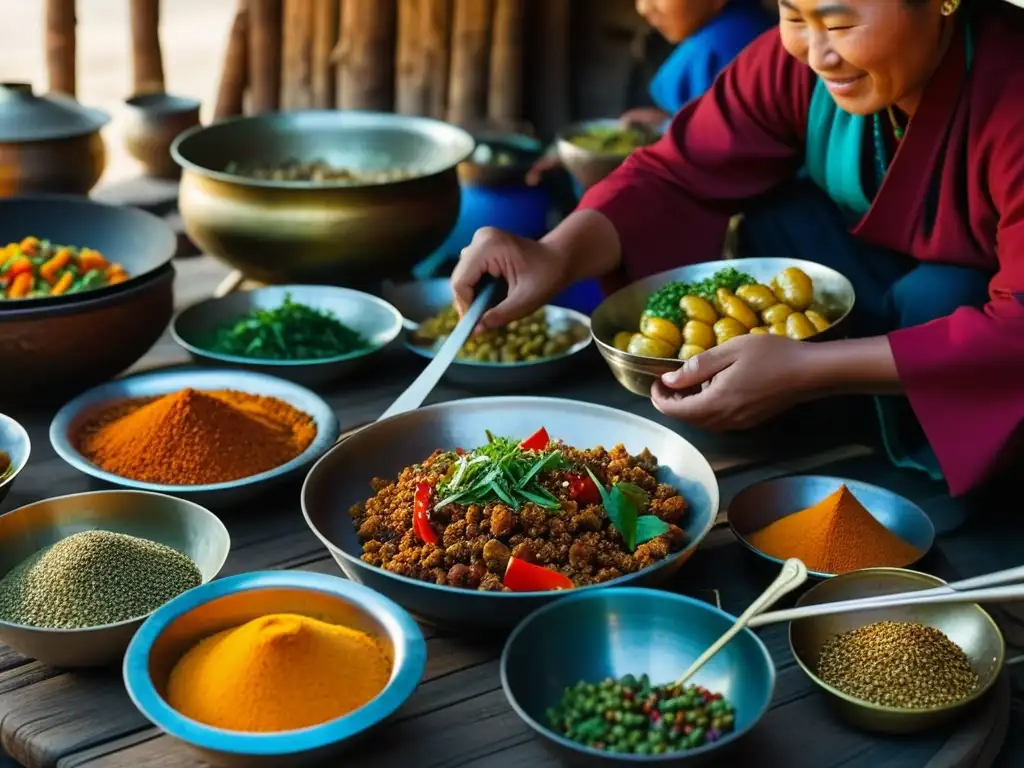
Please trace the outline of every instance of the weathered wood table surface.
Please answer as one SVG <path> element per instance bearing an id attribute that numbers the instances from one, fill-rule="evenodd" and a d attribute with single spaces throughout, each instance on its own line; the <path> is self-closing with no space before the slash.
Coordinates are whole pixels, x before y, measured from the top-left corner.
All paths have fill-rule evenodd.
<path id="1" fill-rule="evenodd" d="M 771 627 L 761 631 L 780 672 L 772 709 L 728 764 L 820 768 L 865 766 L 899 768 L 1024 765 L 1024 680 L 1024 665 L 1012 665 L 981 709 L 946 731 L 899 739 L 876 738 L 853 730 L 832 717 L 788 652 L 785 628 Z M 499 642 L 470 642 L 425 628 L 430 656 L 424 682 L 391 724 L 345 759 L 350 766 L 513 768 L 559 766 L 506 704 L 498 679 Z M 7 753 L 24 766 L 159 768 L 203 765 L 195 753 L 154 729 L 133 707 L 122 687 L 120 671 L 67 673 L 52 669 L 0 646 L 0 738 Z M 860 478 L 910 496 L 932 514 L 941 515 L 950 502 L 937 484 L 890 468 L 870 444 L 870 424 L 857 409 L 829 403 L 748 435 L 712 436 L 675 425 L 706 454 L 720 476 L 724 510 L 733 495 L 752 481 L 785 473 L 808 471 Z M 300 515 L 298 487 L 293 487 L 224 516 L 234 545 L 223 575 L 259 569 L 295 568 L 342 576 Z M 715 529 L 672 586 L 680 591 L 720 602 L 725 609 L 738 614 L 771 578 L 732 538 L 726 527 Z M 923 567 L 947 578 L 970 575 L 1019 563 L 1020 523 L 996 519 L 978 522 L 944 537 Z M 344 430 L 373 421 L 423 367 L 420 359 L 397 348 L 361 378 L 323 393 L 337 411 Z M 55 456 L 46 437 L 52 410 L 13 413 L 31 433 L 34 454 L 0 512 L 47 497 L 89 490 L 90 482 Z M 572 379 L 544 394 L 603 403 L 670 424 L 646 401 L 618 387 L 595 353 Z M 186 304 L 209 293 L 226 271 L 205 257 L 178 261 L 178 299 Z M 185 362 L 180 351 L 165 338 L 137 368 Z M 1024 621 L 1002 611 L 998 617 L 1012 646 L 1024 646 Z M 443 385 L 434 394 L 433 401 L 465 397 L 469 394 Z"/>

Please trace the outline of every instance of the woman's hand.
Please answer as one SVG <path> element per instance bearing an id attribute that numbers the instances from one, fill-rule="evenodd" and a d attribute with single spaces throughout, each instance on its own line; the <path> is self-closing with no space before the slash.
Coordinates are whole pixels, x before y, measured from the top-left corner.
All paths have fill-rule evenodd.
<path id="1" fill-rule="evenodd" d="M 562 166 L 561 161 L 557 154 L 547 154 L 536 160 L 526 174 L 525 181 L 528 186 L 536 186 L 540 184 L 546 174 Z"/>
<path id="2" fill-rule="evenodd" d="M 641 107 L 628 110 L 620 116 L 620 122 L 624 127 L 637 126 L 642 126 L 658 128 L 667 120 L 672 116 L 670 114 L 656 107 Z"/>

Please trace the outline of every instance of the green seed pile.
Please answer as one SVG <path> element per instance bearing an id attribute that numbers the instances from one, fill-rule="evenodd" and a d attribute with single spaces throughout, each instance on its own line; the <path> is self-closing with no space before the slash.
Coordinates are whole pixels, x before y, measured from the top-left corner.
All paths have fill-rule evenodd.
<path id="1" fill-rule="evenodd" d="M 0 582 L 0 620 L 29 626 L 66 629 L 93 627 L 144 616 L 182 592 L 201 584 L 203 575 L 189 557 L 167 546 L 124 534 L 96 530 L 77 533 L 35 553 L 11 570 Z"/>
<path id="2" fill-rule="evenodd" d="M 825 683 L 857 699 L 885 706 L 910 709 L 928 709 L 954 703 L 969 698 L 977 688 L 979 681 L 964 651 L 939 630 L 917 623 L 884 621 L 868 625 L 833 638 L 822 649 L 818 663 L 818 675 Z"/>
<path id="3" fill-rule="evenodd" d="M 647 676 L 627 675 L 617 680 L 611 677 L 600 683 L 580 682 L 566 689 L 558 707 L 547 710 L 548 723 L 555 731 L 580 744 L 612 753 L 646 755 L 668 754 L 696 748 L 715 741 L 735 729 L 735 710 L 722 695 L 697 686 L 681 687 L 674 684 L 652 687 Z"/>

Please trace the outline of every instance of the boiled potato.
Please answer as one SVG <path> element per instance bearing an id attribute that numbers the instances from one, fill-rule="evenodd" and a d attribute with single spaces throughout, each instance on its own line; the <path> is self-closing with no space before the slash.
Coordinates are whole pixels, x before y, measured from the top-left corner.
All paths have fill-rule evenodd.
<path id="1" fill-rule="evenodd" d="M 623 331 L 614 335 L 612 344 L 615 348 L 626 352 L 631 339 L 634 334 L 627 331 Z"/>
<path id="2" fill-rule="evenodd" d="M 761 326 L 750 329 L 749 333 L 753 335 L 760 335 L 769 333 L 769 329 L 764 326 Z"/>
<path id="3" fill-rule="evenodd" d="M 736 295 L 726 295 L 722 294 L 719 298 L 723 311 L 724 315 L 738 321 L 748 330 L 759 325 L 760 321 L 755 312 Z"/>
<path id="4" fill-rule="evenodd" d="M 747 327 L 732 317 L 723 317 L 713 325 L 717 343 L 722 344 L 731 339 L 746 334 L 748 331 Z"/>
<path id="5" fill-rule="evenodd" d="M 772 324 L 769 328 L 769 333 L 772 335 L 779 335 L 783 336 L 787 335 L 786 330 L 786 323 L 787 322 L 783 321 Z"/>
<path id="6" fill-rule="evenodd" d="M 695 344 L 684 344 L 679 352 L 678 357 L 681 360 L 687 360 L 700 354 L 706 351 L 706 348 Z"/>
<path id="7" fill-rule="evenodd" d="M 761 312 L 778 303 L 778 299 L 767 286 L 759 284 L 741 285 L 736 292 L 736 296 L 743 300 L 750 308 L 757 312 Z"/>
<path id="8" fill-rule="evenodd" d="M 786 329 L 785 334 L 790 338 L 798 340 L 802 340 L 814 335 L 817 331 L 807 317 L 803 313 L 795 312 L 788 316 L 785 323 Z"/>
<path id="9" fill-rule="evenodd" d="M 823 314 L 811 309 L 808 309 L 803 313 L 819 333 L 829 328 L 830 324 Z"/>
<path id="10" fill-rule="evenodd" d="M 683 297 L 679 303 L 680 309 L 684 316 L 689 320 L 697 320 L 711 327 L 718 319 L 718 315 L 711 303 L 700 297 L 687 295 Z"/>
<path id="11" fill-rule="evenodd" d="M 780 323 L 784 323 L 786 319 L 793 311 L 790 307 L 783 303 L 779 303 L 772 306 L 762 312 L 762 319 L 765 325 L 770 326 Z"/>
<path id="12" fill-rule="evenodd" d="M 784 270 L 774 279 L 771 287 L 781 301 L 797 311 L 802 311 L 810 306 L 813 300 L 813 285 L 809 276 L 797 267 L 791 267 Z"/>
<path id="13" fill-rule="evenodd" d="M 712 325 L 696 320 L 689 320 L 683 328 L 683 341 L 684 345 L 695 345 L 708 349 L 716 344 L 715 335 Z"/>
<path id="14" fill-rule="evenodd" d="M 633 335 L 629 343 L 626 351 L 630 354 L 647 357 L 658 358 L 673 358 L 676 354 L 676 347 L 660 340 L 651 338 L 638 333 Z"/>
<path id="15" fill-rule="evenodd" d="M 679 328 L 671 321 L 661 318 L 647 316 L 642 319 L 640 326 L 640 332 L 646 337 L 660 341 L 672 347 L 672 356 L 682 344 L 682 334 Z"/>

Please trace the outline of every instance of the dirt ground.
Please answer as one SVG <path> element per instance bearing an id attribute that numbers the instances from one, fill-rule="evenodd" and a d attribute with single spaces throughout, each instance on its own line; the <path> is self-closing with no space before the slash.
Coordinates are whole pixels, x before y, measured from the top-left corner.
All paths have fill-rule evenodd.
<path id="1" fill-rule="evenodd" d="M 131 87 L 130 38 L 128 19 L 128 0 L 78 0 L 78 98 L 82 103 L 108 111 L 114 119 L 105 132 L 108 151 L 108 167 L 102 183 L 128 178 L 138 173 L 138 167 L 123 148 L 118 127 L 119 110 Z M 216 92 L 223 52 L 235 6 L 235 0 L 166 0 L 162 3 L 161 38 L 166 84 L 170 93 L 202 99 L 204 120 L 209 118 Z M 43 0 L 1 0 L 0 5 L 0 81 L 30 81 L 38 93 L 46 90 Z"/>

